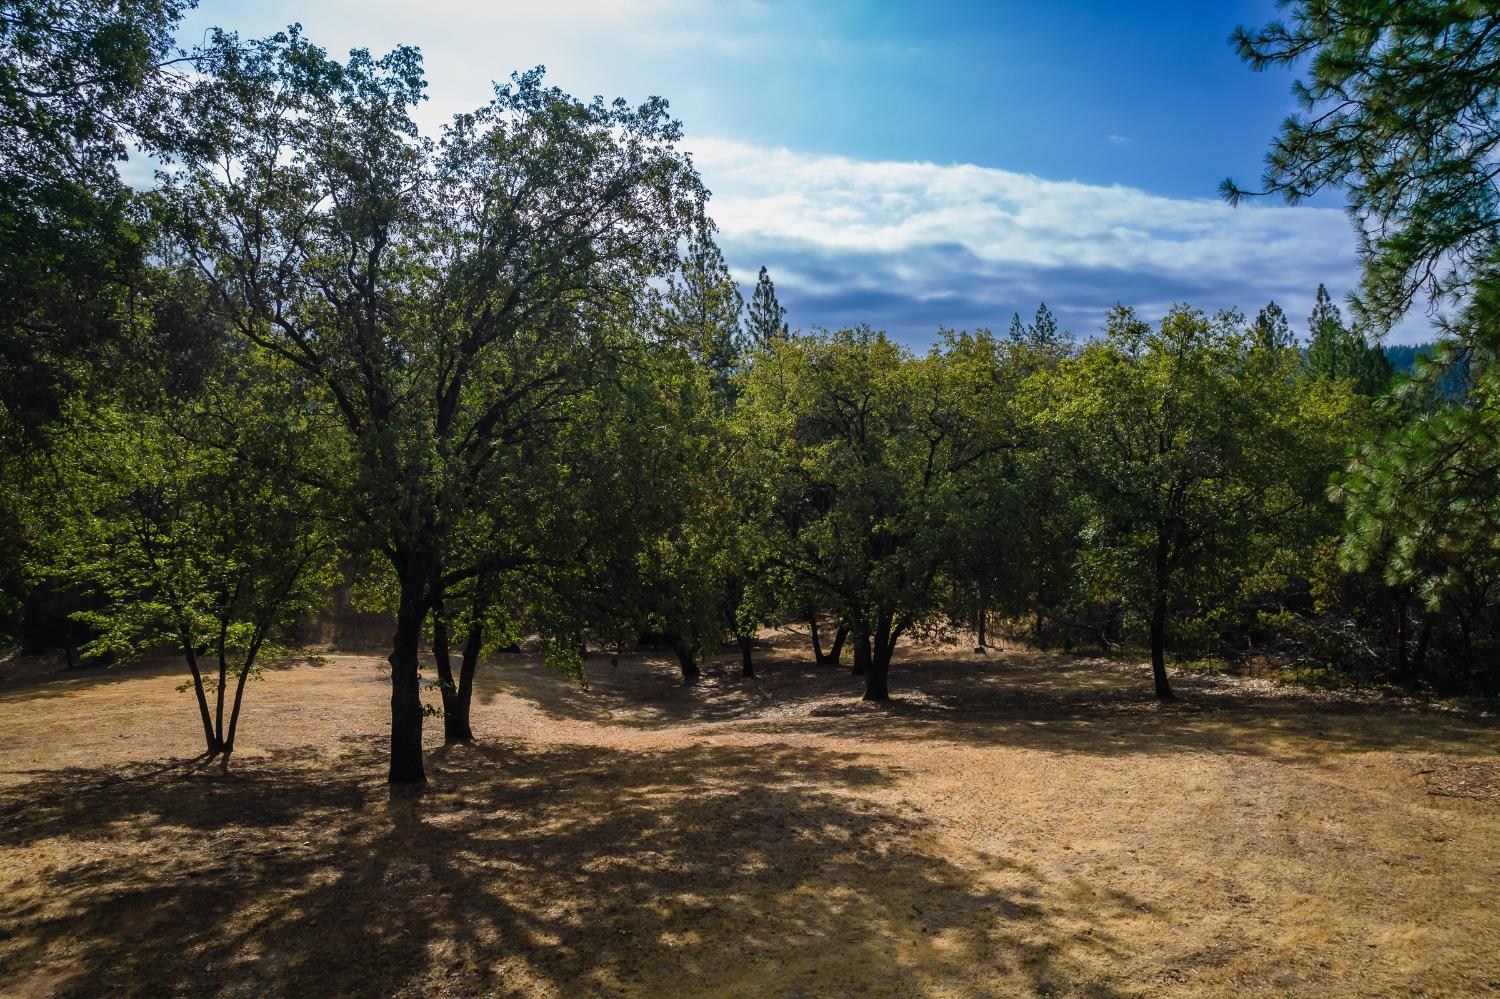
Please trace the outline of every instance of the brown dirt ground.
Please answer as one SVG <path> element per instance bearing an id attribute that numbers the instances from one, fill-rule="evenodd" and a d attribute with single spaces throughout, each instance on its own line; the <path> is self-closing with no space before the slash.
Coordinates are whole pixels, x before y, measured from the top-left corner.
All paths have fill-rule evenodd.
<path id="1" fill-rule="evenodd" d="M 1034 654 L 903 649 L 889 707 L 865 706 L 846 671 L 812 666 L 800 636 L 785 634 L 761 654 L 763 676 L 742 682 L 732 655 L 711 664 L 698 688 L 682 688 L 665 657 L 591 658 L 584 692 L 524 656 L 495 656 L 483 669 L 473 717 L 479 745 L 441 748 L 440 726 L 428 723 L 430 792 L 392 799 L 382 774 L 388 682 L 379 656 L 345 654 L 273 670 L 248 692 L 239 753 L 229 777 L 195 762 L 195 715 L 176 663 L 70 673 L 0 662 L 0 994 L 711 996 L 1438 996 L 1500 993 L 1500 725 L 1478 713 L 1312 694 L 1250 681 L 1180 676 L 1181 706 L 1157 708 L 1141 666 Z"/>

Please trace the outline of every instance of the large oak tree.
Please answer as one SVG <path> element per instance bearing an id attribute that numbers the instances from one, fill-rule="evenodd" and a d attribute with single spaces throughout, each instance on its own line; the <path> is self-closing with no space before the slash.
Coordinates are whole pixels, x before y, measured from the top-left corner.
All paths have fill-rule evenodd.
<path id="1" fill-rule="evenodd" d="M 481 504 L 495 464 L 524 446 L 529 434 L 557 420 L 650 285 L 676 267 L 679 244 L 701 224 L 704 193 L 688 159 L 675 148 L 681 129 L 658 98 L 632 108 L 622 101 L 579 101 L 543 84 L 540 70 L 516 76 L 485 107 L 457 117 L 436 142 L 421 135 L 410 114 L 425 89 L 420 56 L 406 47 L 377 59 L 360 50 L 340 64 L 292 31 L 252 45 L 221 35 L 210 49 L 212 74 L 186 108 L 220 139 L 215 155 L 196 158 L 166 181 L 184 246 L 241 334 L 299 367 L 320 383 L 350 438 L 350 504 L 363 518 L 368 538 L 389 559 L 398 592 L 392 667 L 391 782 L 422 782 L 419 646 L 426 617 L 445 592 L 550 554 L 498 545 L 451 546 L 451 533 Z"/>

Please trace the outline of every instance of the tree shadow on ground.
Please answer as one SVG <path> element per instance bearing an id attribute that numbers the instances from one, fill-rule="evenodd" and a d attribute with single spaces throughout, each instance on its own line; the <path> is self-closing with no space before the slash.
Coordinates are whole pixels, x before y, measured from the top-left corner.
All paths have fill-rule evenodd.
<path id="1" fill-rule="evenodd" d="M 860 701 L 862 681 L 843 668 L 816 666 L 800 648 L 784 644 L 761 651 L 756 679 L 741 680 L 736 657 L 721 656 L 705 664 L 703 681 L 692 687 L 682 686 L 665 662 L 650 656 L 631 657 L 612 669 L 601 656 L 589 661 L 587 691 L 518 656 L 487 665 L 478 678 L 481 704 L 505 695 L 529 701 L 549 717 L 653 730 L 730 723 L 739 731 L 777 736 L 799 734 L 887 741 L 945 739 L 976 745 L 997 745 L 1102 755 L 1155 754 L 1204 750 L 1304 762 L 1334 754 L 1383 750 L 1477 754 L 1500 753 L 1500 725 L 1494 717 L 1387 698 L 1330 693 L 1225 676 L 1176 672 L 1173 681 L 1180 699 L 1170 706 L 1156 703 L 1146 667 L 1110 659 L 1028 653 L 979 656 L 910 648 L 892 668 L 892 701 L 877 705 Z"/>
<path id="2" fill-rule="evenodd" d="M 0 670 L 0 706 L 81 694 L 93 689 L 148 679 L 170 678 L 183 685 L 192 682 L 189 667 L 181 655 L 161 652 L 138 660 L 106 664 L 90 663 L 70 668 L 53 657 L 25 657 L 24 661 L 13 661 Z M 327 659 L 316 652 L 301 651 L 268 658 L 259 663 L 259 669 L 267 673 L 279 673 L 293 670 L 320 667 Z M 202 662 L 205 678 L 211 682 L 216 676 L 218 666 L 206 657 Z"/>
<path id="3" fill-rule="evenodd" d="M 377 741 L 350 738 L 333 761 L 310 751 L 275 755 L 226 778 L 194 762 L 41 772 L 0 795 L 0 851 L 28 857 L 26 869 L 0 867 L 7 910 L 0 914 L 0 991 L 211 995 L 590 994 L 922 995 L 1117 994 L 1097 971 L 1121 952 L 1110 921 L 1141 916 L 1136 900 L 1117 893 L 1077 899 L 1051 889 L 1036 870 L 990 857 L 957 863 L 940 854 L 922 819 L 895 802 L 889 774 L 851 755 L 793 746 L 708 746 L 628 753 L 588 746 L 466 746 L 439 751 L 431 763 L 435 789 L 414 798 L 390 798 L 376 775 Z"/>

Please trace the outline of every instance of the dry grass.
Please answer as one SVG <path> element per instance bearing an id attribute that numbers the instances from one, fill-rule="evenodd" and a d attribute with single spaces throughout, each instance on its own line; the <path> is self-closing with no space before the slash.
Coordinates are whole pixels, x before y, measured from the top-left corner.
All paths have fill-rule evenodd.
<path id="1" fill-rule="evenodd" d="M 792 635 L 763 657 L 761 679 L 740 681 L 730 656 L 685 690 L 664 658 L 589 661 L 590 690 L 573 689 L 526 656 L 498 656 L 482 670 L 474 747 L 432 748 L 428 794 L 391 799 L 382 782 L 381 743 L 388 686 L 378 657 L 344 655 L 274 671 L 249 693 L 235 772 L 225 778 L 195 762 L 194 713 L 174 665 L 68 675 L 3 663 L 0 667 L 0 994 L 817 996 L 1472 995 L 1500 991 L 1500 727 L 1476 715 L 1311 694 L 1223 678 L 1181 677 L 1182 707 L 1156 708 L 1141 669 L 1103 661 L 910 650 L 892 674 L 898 700 L 885 708 L 861 704 L 851 677 L 810 665 Z"/>

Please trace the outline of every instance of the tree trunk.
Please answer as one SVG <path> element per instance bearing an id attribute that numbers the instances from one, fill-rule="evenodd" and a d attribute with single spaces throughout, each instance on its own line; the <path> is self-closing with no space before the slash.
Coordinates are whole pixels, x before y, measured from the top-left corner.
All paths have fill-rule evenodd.
<path id="1" fill-rule="evenodd" d="M 679 637 L 672 636 L 670 640 L 671 647 L 678 660 L 684 683 L 690 685 L 696 683 L 701 676 L 701 672 L 692 652 Z"/>
<path id="2" fill-rule="evenodd" d="M 425 574 L 408 570 L 402 582 L 393 647 L 390 657 L 392 686 L 389 782 L 394 785 L 420 785 L 426 783 L 422 757 L 423 710 L 420 696 L 419 650 L 422 626 L 427 610 L 427 594 Z"/>
<path id="3" fill-rule="evenodd" d="M 853 663 L 850 675 L 859 676 L 866 676 L 871 658 L 870 636 L 856 631 L 852 634 L 853 644 Z"/>
<path id="4" fill-rule="evenodd" d="M 808 610 L 808 619 L 815 664 L 820 666 L 827 664 L 827 658 L 821 644 L 818 615 L 816 611 Z"/>
<path id="5" fill-rule="evenodd" d="M 221 747 L 215 731 L 203 684 L 201 672 L 193 645 L 184 634 L 181 640 L 192 676 L 194 689 L 200 712 L 200 716 L 204 731 L 206 746 L 206 756 L 213 757 L 220 751 Z"/>
<path id="6" fill-rule="evenodd" d="M 470 719 L 474 676 L 483 645 L 483 620 L 477 614 L 471 622 L 463 650 L 457 692 L 451 710 L 445 711 L 444 724 L 445 743 L 464 743 L 473 741 Z"/>
<path id="7" fill-rule="evenodd" d="M 839 665 L 843 648 L 848 637 L 849 631 L 848 627 L 841 622 L 835 634 L 834 641 L 828 653 L 828 664 L 835 667 Z"/>
<path id="8" fill-rule="evenodd" d="M 431 613 L 432 627 L 432 651 L 439 678 L 445 731 L 445 741 L 455 741 L 446 737 L 451 727 L 450 720 L 458 710 L 459 692 L 451 668 L 451 647 L 445 600 L 440 596 L 435 599 Z"/>
<path id="9" fill-rule="evenodd" d="M 871 647 L 867 653 L 866 688 L 863 699 L 869 701 L 885 701 L 889 700 L 888 681 L 889 667 L 893 651 L 895 637 L 892 632 L 890 615 L 880 614 L 877 618 L 876 630 Z"/>
<path id="10" fill-rule="evenodd" d="M 228 618 L 227 611 L 221 620 L 217 644 L 218 684 L 216 692 L 215 731 L 216 740 L 222 749 L 225 745 L 224 711 L 227 676 L 226 646 L 227 640 Z"/>
<path id="11" fill-rule="evenodd" d="M 976 620 L 976 652 L 983 653 L 987 651 L 986 620 L 987 614 L 983 599 L 977 603 Z"/>
<path id="12" fill-rule="evenodd" d="M 745 635 L 735 635 L 741 653 L 742 667 L 741 675 L 745 678 L 752 678 L 756 676 L 752 658 L 752 639 Z"/>
<path id="13" fill-rule="evenodd" d="M 263 632 L 253 638 L 239 672 L 226 736 L 223 741 L 221 764 L 221 771 L 227 773 L 236 735 L 238 718 L 241 710 L 243 695 L 248 675 L 258 654 L 262 641 Z"/>
<path id="14" fill-rule="evenodd" d="M 1151 656 L 1155 695 L 1160 702 L 1168 702 L 1175 699 L 1165 668 L 1165 644 L 1167 605 L 1166 592 L 1159 589 L 1154 599 L 1150 627 L 1150 638 Z"/>

